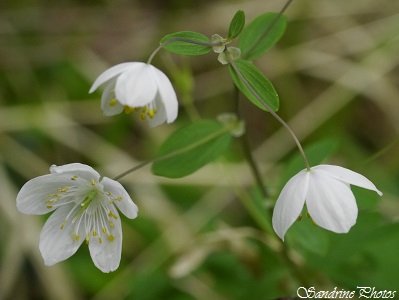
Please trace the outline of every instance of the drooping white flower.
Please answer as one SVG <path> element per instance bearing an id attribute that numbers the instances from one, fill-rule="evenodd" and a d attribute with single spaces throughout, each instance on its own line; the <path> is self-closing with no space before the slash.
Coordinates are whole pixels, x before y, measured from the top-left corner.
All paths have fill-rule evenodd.
<path id="1" fill-rule="evenodd" d="M 16 203 L 18 211 L 25 214 L 39 215 L 54 211 L 45 224 L 40 235 L 39 248 L 46 265 L 50 266 L 66 259 L 73 255 L 85 240 L 88 245 L 91 257 L 96 267 L 105 273 L 118 269 L 121 257 L 122 235 L 121 222 L 117 208 L 127 217 L 132 219 L 137 217 L 138 208 L 133 202 L 126 191 L 120 183 L 106 177 L 100 178 L 99 173 L 89 166 L 78 163 L 73 163 L 62 166 L 51 166 L 49 174 L 37 177 L 27 182 L 21 189 L 17 196 Z"/>
<path id="2" fill-rule="evenodd" d="M 306 201 L 308 213 L 317 225 L 328 230 L 338 233 L 347 233 L 356 222 L 358 210 L 355 198 L 350 188 L 350 184 L 377 192 L 381 196 L 382 194 L 375 186 L 372 182 L 365 177 L 357 173 L 339 166 L 327 165 L 319 165 L 307 170 L 303 170 L 290 179 L 284 187 L 277 200 L 274 210 L 272 220 L 274 230 L 281 239 L 284 240 L 284 236 L 289 227 L 295 222 L 301 214 L 303 207 Z"/>
<path id="3" fill-rule="evenodd" d="M 139 62 L 129 62 L 116 65 L 103 72 L 94 82 L 89 92 L 90 93 L 94 92 L 100 85 L 107 83 L 102 96 L 101 105 L 104 115 L 109 116 L 118 114 L 125 110 L 125 112 L 129 112 L 141 109 L 140 116 L 142 120 L 147 119 L 152 128 L 165 122 L 170 123 L 176 119 L 178 111 L 178 103 L 176 94 L 170 81 L 164 73 L 150 64 Z"/>

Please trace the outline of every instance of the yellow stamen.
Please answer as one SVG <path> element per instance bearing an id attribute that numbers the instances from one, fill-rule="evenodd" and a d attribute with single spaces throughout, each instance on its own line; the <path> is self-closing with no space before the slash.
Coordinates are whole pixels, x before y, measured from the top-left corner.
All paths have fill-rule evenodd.
<path id="1" fill-rule="evenodd" d="M 155 115 L 155 111 L 152 109 L 151 108 L 148 112 L 148 116 L 152 119 Z"/>
<path id="2" fill-rule="evenodd" d="M 102 240 L 103 239 L 99 238 L 99 243 L 102 244 Z"/>
<path id="3" fill-rule="evenodd" d="M 63 193 L 64 193 L 68 191 L 69 190 L 69 186 L 64 186 L 66 187 L 58 188 L 57 191 Z"/>
<path id="4" fill-rule="evenodd" d="M 108 235 L 107 237 L 110 242 L 111 240 L 111 242 L 115 240 L 115 237 L 112 235 Z"/>
<path id="5" fill-rule="evenodd" d="M 47 208 L 50 209 L 54 207 L 52 205 L 48 205 Z"/>
<path id="6" fill-rule="evenodd" d="M 115 99 L 111 99 L 109 102 L 109 106 L 113 107 L 114 106 L 117 104 L 117 100 Z"/>
<path id="7" fill-rule="evenodd" d="M 136 109 L 137 108 L 126 106 L 125 104 L 124 109 L 124 113 L 127 114 L 128 114 L 135 111 Z"/>
<path id="8" fill-rule="evenodd" d="M 79 239 L 79 235 L 75 235 L 75 240 L 78 241 Z"/>
<path id="9" fill-rule="evenodd" d="M 92 234 L 94 235 L 92 236 L 97 236 L 97 232 L 95 231 L 94 230 Z"/>
<path id="10" fill-rule="evenodd" d="M 109 216 L 114 218 L 115 219 L 119 218 L 116 216 L 118 215 L 112 214 L 114 213 L 110 211 L 108 214 Z"/>
<path id="11" fill-rule="evenodd" d="M 102 230 L 105 234 L 107 230 L 106 229 L 106 228 L 103 227 Z"/>

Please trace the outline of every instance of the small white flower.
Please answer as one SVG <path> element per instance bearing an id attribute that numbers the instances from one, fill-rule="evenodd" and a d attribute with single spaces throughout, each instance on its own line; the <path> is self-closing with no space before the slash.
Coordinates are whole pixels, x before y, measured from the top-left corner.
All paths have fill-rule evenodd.
<path id="1" fill-rule="evenodd" d="M 29 181 L 23 186 L 17 196 L 16 203 L 18 211 L 25 214 L 39 215 L 54 211 L 45 224 L 40 235 L 39 247 L 46 265 L 50 266 L 66 259 L 73 255 L 84 241 L 88 244 L 91 256 L 95 266 L 103 272 L 115 271 L 119 265 L 121 257 L 122 233 L 120 217 L 116 207 L 127 217 L 132 219 L 137 217 L 138 208 L 133 202 L 126 191 L 120 183 L 104 176 L 100 181 L 100 175 L 94 169 L 89 166 L 77 163 L 61 166 L 51 166 L 50 170 L 51 174 L 40 176 Z"/>
<path id="2" fill-rule="evenodd" d="M 115 115 L 121 113 L 124 109 L 127 113 L 141 108 L 140 116 L 142 120 L 147 119 L 152 128 L 165 122 L 170 123 L 176 119 L 178 111 L 178 103 L 176 94 L 170 81 L 164 73 L 150 64 L 139 62 L 129 62 L 116 65 L 103 72 L 94 82 L 89 92 L 90 93 L 94 92 L 100 85 L 107 83 L 102 96 L 101 105 L 104 115 L 109 116 Z"/>
<path id="3" fill-rule="evenodd" d="M 350 184 L 377 192 L 381 196 L 382 194 L 375 186 L 372 182 L 365 177 L 353 171 L 338 166 L 328 165 L 320 165 L 311 168 L 311 171 L 303 170 L 290 179 L 284 187 L 278 198 L 274 209 L 272 221 L 274 230 L 281 239 L 284 240 L 284 236 L 289 227 L 295 222 L 301 214 L 305 201 L 309 215 L 318 226 L 337 233 L 347 233 L 356 222 L 358 210 L 355 198 L 350 188 Z"/>

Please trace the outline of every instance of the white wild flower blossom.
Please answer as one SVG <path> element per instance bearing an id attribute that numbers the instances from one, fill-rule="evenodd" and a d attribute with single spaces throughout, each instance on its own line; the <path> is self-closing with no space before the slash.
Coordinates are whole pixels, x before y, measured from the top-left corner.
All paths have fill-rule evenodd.
<path id="1" fill-rule="evenodd" d="M 88 244 L 90 254 L 95 265 L 103 272 L 109 272 L 118 269 L 121 257 L 122 235 L 121 221 L 117 208 L 127 217 L 132 219 L 137 217 L 138 208 L 120 183 L 107 177 L 100 178 L 99 173 L 89 166 L 78 163 L 74 163 L 61 166 L 51 166 L 49 174 L 37 177 L 27 182 L 21 189 L 17 196 L 16 203 L 18 211 L 25 214 L 38 215 L 44 214 L 54 211 L 45 224 L 40 235 L 39 249 L 47 266 L 51 266 L 72 256 L 84 241 Z"/>

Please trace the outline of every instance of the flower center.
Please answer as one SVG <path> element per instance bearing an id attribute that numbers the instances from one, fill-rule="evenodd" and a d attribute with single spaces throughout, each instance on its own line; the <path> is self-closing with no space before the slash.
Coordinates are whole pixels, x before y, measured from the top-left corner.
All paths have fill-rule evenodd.
<path id="1" fill-rule="evenodd" d="M 145 120 L 148 116 L 152 120 L 157 112 L 157 111 L 156 107 L 154 103 L 151 103 L 141 108 L 140 117 L 141 120 Z M 140 109 L 136 107 L 132 107 L 125 105 L 124 108 L 124 112 L 127 114 L 134 112 L 139 110 Z"/>
<path id="2" fill-rule="evenodd" d="M 93 179 L 90 181 L 73 176 L 70 180 L 77 183 L 71 186 L 65 186 L 57 189 L 57 193 L 50 194 L 49 199 L 45 201 L 47 208 L 51 209 L 55 207 L 60 207 L 68 204 L 75 203 L 68 213 L 60 227 L 60 230 L 70 230 L 73 240 L 80 241 L 80 234 L 84 232 L 87 244 L 93 236 L 101 244 L 104 238 L 111 242 L 115 240 L 115 236 L 113 232 L 116 225 L 112 222 L 119 217 L 114 205 L 113 201 L 119 201 L 123 198 L 119 196 L 114 196 L 109 192 L 107 193 L 102 190 L 102 186 L 97 185 L 97 182 Z"/>

